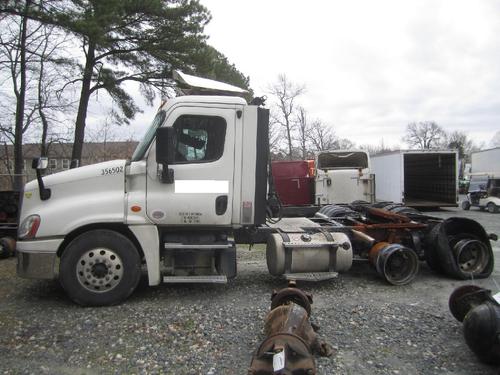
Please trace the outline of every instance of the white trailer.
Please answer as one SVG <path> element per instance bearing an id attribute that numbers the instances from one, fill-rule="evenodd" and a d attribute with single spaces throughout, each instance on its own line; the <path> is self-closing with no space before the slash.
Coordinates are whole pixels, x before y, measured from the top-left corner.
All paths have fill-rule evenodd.
<path id="1" fill-rule="evenodd" d="M 491 149 L 479 151 L 471 154 L 471 173 L 477 174 L 478 173 L 489 173 L 500 174 L 500 147 L 496 147 Z"/>
<path id="2" fill-rule="evenodd" d="M 458 155 L 456 151 L 416 150 L 402 150 L 384 154 L 371 156 L 372 170 L 375 175 L 375 195 L 377 201 L 388 201 L 398 203 L 403 203 L 408 206 L 417 207 L 456 207 L 458 202 Z"/>

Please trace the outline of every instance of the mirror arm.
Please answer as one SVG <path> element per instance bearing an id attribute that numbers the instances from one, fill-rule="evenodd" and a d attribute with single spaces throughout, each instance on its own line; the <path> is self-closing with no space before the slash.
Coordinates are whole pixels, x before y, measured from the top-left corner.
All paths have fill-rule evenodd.
<path id="1" fill-rule="evenodd" d="M 174 183 L 174 170 L 169 168 L 167 163 L 162 163 L 161 180 L 162 184 L 163 183 L 171 184 Z"/>
<path id="2" fill-rule="evenodd" d="M 36 169 L 36 173 L 37 181 L 39 186 L 39 190 L 40 198 L 42 201 L 47 200 L 51 197 L 51 189 L 47 188 L 45 188 L 40 169 Z"/>

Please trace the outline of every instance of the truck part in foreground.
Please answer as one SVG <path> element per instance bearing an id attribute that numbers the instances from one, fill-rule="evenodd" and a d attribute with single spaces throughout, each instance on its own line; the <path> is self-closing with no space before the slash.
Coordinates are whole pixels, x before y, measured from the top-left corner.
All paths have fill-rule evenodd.
<path id="1" fill-rule="evenodd" d="M 266 317 L 264 331 L 266 338 L 262 343 L 253 357 L 248 371 L 248 375 L 285 374 L 297 374 L 312 375 L 316 374 L 315 363 L 313 354 L 318 354 L 322 356 L 330 356 L 333 352 L 329 345 L 319 339 L 314 326 L 309 321 L 311 310 L 312 296 L 297 288 L 294 282 L 290 282 L 288 287 L 272 294 L 271 310 Z"/>
<path id="2" fill-rule="evenodd" d="M 500 365 L 500 306 L 489 290 L 472 285 L 464 285 L 454 290 L 449 299 L 449 307 L 452 314 L 458 321 L 463 322 L 463 331 L 466 343 L 469 347 L 478 357 L 482 361 L 489 364 Z"/>

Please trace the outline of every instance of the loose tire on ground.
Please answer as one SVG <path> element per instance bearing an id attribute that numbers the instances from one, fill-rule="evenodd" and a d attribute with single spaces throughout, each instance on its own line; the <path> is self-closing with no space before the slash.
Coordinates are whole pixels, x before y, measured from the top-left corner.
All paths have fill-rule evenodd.
<path id="1" fill-rule="evenodd" d="M 84 233 L 75 238 L 64 251 L 61 258 L 59 277 L 61 284 L 71 299 L 82 305 L 100 306 L 117 304 L 127 298 L 136 288 L 140 278 L 141 259 L 137 250 L 131 241 L 122 234 L 109 230 L 94 230 Z"/>

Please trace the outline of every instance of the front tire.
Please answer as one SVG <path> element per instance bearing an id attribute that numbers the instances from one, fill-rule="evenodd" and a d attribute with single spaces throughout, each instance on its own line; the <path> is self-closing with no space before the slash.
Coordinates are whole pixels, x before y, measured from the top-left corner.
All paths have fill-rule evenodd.
<path id="1" fill-rule="evenodd" d="M 60 282 L 70 298 L 78 304 L 95 306 L 114 305 L 126 299 L 136 288 L 140 278 L 141 259 L 136 248 L 130 240 L 120 233 L 109 230 L 94 230 L 84 233 L 75 238 L 65 249 L 61 258 L 59 275 Z"/>

